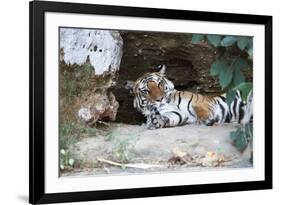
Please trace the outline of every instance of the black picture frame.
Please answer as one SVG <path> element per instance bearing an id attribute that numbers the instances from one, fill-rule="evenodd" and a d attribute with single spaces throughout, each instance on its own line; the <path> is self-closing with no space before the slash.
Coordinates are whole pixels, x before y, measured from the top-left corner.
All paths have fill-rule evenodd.
<path id="1" fill-rule="evenodd" d="M 30 81 L 30 105 L 29 109 L 30 121 L 30 139 L 29 150 L 30 154 L 29 177 L 29 202 L 35 204 L 82 201 L 101 200 L 129 198 L 148 197 L 205 193 L 224 192 L 249 190 L 272 189 L 272 16 L 238 14 L 207 12 L 176 10 L 148 8 L 143 8 L 116 6 L 110 6 L 86 4 L 38 1 L 34 1 L 29 4 L 30 20 L 30 52 L 30 75 L 29 73 Z M 255 181 L 228 183 L 206 184 L 144 188 L 114 190 L 61 193 L 45 193 L 45 164 L 44 160 L 45 146 L 44 144 L 45 132 L 45 97 L 44 43 L 45 36 L 44 19 L 45 12 L 77 13 L 82 14 L 92 14 L 118 16 L 142 17 L 170 19 L 195 20 L 200 21 L 257 24 L 265 26 L 265 128 L 265 180 L 261 181 Z"/>

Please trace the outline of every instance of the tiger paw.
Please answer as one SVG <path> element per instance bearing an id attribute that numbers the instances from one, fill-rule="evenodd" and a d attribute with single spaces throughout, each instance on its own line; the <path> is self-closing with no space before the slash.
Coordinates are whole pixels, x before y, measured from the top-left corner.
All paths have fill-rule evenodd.
<path id="1" fill-rule="evenodd" d="M 165 127 L 166 123 L 165 116 L 161 116 L 159 112 L 154 112 L 148 117 L 147 122 L 147 128 L 150 129 L 157 129 Z"/>
<path id="2" fill-rule="evenodd" d="M 209 120 L 198 120 L 197 119 L 196 124 L 200 125 L 209 126 L 213 126 L 216 122 L 216 120 L 211 120 L 207 119 Z"/>
<path id="3" fill-rule="evenodd" d="M 202 125 L 203 124 L 207 126 L 213 126 L 216 121 L 217 120 L 211 119 L 213 120 L 207 120 L 203 121 Z"/>

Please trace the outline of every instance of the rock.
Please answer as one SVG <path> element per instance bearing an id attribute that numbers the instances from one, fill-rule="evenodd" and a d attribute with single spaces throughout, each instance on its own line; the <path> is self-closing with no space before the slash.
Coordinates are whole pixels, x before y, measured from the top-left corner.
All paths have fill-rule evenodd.
<path id="1" fill-rule="evenodd" d="M 168 128 L 153 130 L 147 130 L 145 126 L 130 125 L 121 123 L 115 123 L 111 127 L 110 133 L 114 133 L 114 138 L 110 140 L 106 139 L 107 132 L 98 136 L 85 138 L 75 144 L 75 148 L 73 149 L 73 153 L 76 159 L 83 163 L 81 168 L 85 167 L 89 168 L 89 174 L 105 174 L 105 170 L 98 161 L 97 158 L 109 159 L 120 163 L 120 157 L 114 151 L 118 145 L 118 142 L 127 142 L 125 148 L 129 156 L 129 163 L 133 164 L 138 163 L 156 164 L 161 165 L 164 169 L 145 170 L 137 169 L 132 170 L 127 168 L 123 169 L 119 167 L 116 171 L 113 166 L 107 166 L 111 174 L 116 174 L 132 172 L 137 173 L 157 171 L 165 172 L 178 171 L 183 171 L 185 172 L 197 170 L 204 171 L 212 169 L 216 170 L 220 169 L 224 170 L 236 168 L 252 168 L 251 157 L 251 149 L 250 145 L 242 154 L 231 143 L 229 133 L 236 129 L 236 124 L 232 123 L 216 126 L 185 125 L 178 127 Z M 181 165 L 171 164 L 171 159 L 175 154 L 185 160 Z M 80 176 L 85 175 L 85 170 L 77 169 L 74 175 Z M 68 175 L 73 175 L 69 172 Z"/>
<path id="2" fill-rule="evenodd" d="M 60 31 L 60 79 L 65 85 L 61 92 L 61 101 L 69 102 L 69 94 L 74 93 L 70 100 L 71 102 L 67 104 L 61 103 L 61 107 L 60 110 L 64 120 L 76 118 L 90 126 L 94 124 L 99 120 L 115 121 L 119 104 L 113 94 L 109 89 L 116 85 L 117 75 L 120 65 L 123 49 L 123 41 L 118 31 L 99 30 L 89 29 L 80 29 L 62 28 Z"/>
<path id="3" fill-rule="evenodd" d="M 87 100 L 83 100 L 81 103 L 81 107 L 78 112 L 78 116 L 81 121 L 86 123 L 87 125 L 92 126 L 96 121 L 101 120 L 115 121 L 117 112 L 119 105 L 119 104 L 116 100 L 114 94 L 113 96 L 112 92 L 108 92 L 108 94 L 105 94 L 106 92 L 102 93 L 95 93 L 91 95 L 90 94 Z"/>
<path id="4" fill-rule="evenodd" d="M 87 29 L 80 29 L 60 28 L 60 48 L 61 50 L 60 61 L 63 61 L 67 64 L 76 64 L 81 65 L 88 61 L 94 68 L 96 75 L 100 75 L 109 70 L 115 71 L 119 69 L 121 59 L 122 55 L 123 41 L 118 31 L 99 30 Z"/>

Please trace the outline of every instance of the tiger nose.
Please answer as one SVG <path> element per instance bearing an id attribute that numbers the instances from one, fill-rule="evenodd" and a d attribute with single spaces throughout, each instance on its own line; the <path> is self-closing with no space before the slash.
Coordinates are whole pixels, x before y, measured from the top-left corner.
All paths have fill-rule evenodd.
<path id="1" fill-rule="evenodd" d="M 163 97 L 158 97 L 156 100 L 156 102 L 161 102 L 163 99 Z"/>

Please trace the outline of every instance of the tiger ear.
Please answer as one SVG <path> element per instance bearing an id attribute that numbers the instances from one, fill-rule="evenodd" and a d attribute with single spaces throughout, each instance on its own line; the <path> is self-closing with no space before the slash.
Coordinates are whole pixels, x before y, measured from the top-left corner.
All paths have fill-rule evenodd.
<path id="1" fill-rule="evenodd" d="M 165 75 L 166 71 L 166 65 L 159 65 L 158 67 L 160 68 L 159 72 L 161 75 Z"/>

